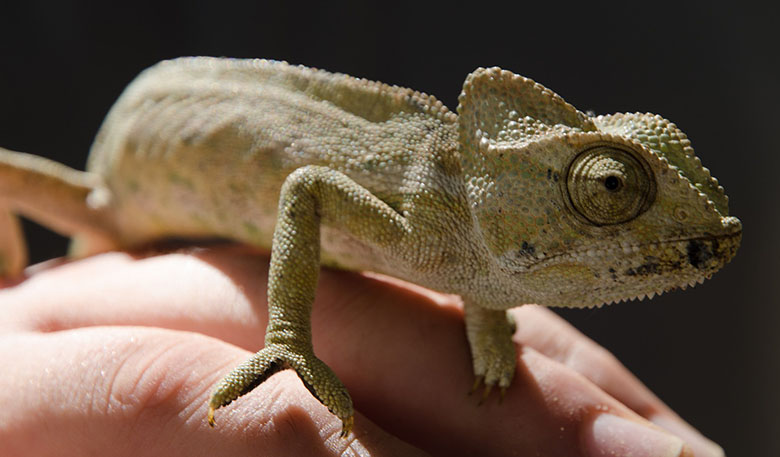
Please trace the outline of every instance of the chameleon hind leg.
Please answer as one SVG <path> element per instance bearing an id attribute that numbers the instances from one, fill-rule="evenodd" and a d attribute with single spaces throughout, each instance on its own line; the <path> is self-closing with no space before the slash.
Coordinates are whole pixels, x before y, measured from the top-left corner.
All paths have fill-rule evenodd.
<path id="1" fill-rule="evenodd" d="M 484 383 L 484 388 L 480 403 L 485 401 L 496 384 L 499 388 L 499 401 L 503 398 L 506 390 L 514 378 L 517 362 L 517 351 L 512 339 L 516 326 L 514 320 L 507 311 L 487 309 L 465 298 L 464 307 L 467 336 L 471 350 L 475 382 L 471 392 L 475 391 Z"/>
<path id="2" fill-rule="evenodd" d="M 11 210 L 0 206 L 0 278 L 7 277 L 14 277 L 21 273 L 27 264 L 27 251 L 23 233 L 19 219 Z"/>
<path id="3" fill-rule="evenodd" d="M 89 242 L 91 249 L 105 250 L 110 244 L 112 230 L 104 209 L 88 204 L 88 195 L 100 188 L 98 178 L 90 173 L 78 171 L 53 161 L 41 157 L 0 148 L 0 277 L 19 276 L 26 264 L 26 246 L 17 215 L 20 214 L 66 236 L 77 234 Z"/>
<path id="4" fill-rule="evenodd" d="M 314 298 L 320 264 L 320 227 L 321 221 L 348 232 L 361 241 L 388 253 L 399 246 L 408 230 L 408 224 L 402 216 L 381 200 L 340 172 L 321 166 L 307 166 L 294 171 L 286 180 L 281 190 L 278 217 L 273 239 L 268 291 L 269 320 L 265 338 L 265 347 L 230 373 L 218 384 L 210 399 L 208 420 L 213 427 L 215 410 L 226 405 L 251 390 L 277 371 L 288 367 L 294 369 L 310 392 L 335 415 L 342 421 L 342 436 L 346 436 L 351 430 L 353 422 L 353 408 L 352 401 L 345 387 L 329 367 L 314 355 L 311 336 L 311 308 Z"/>

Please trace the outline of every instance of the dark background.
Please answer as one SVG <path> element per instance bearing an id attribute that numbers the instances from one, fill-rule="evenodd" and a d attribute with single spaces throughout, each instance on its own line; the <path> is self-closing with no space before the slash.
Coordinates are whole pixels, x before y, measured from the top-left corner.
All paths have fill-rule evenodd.
<path id="1" fill-rule="evenodd" d="M 164 3 L 137 1 L 129 3 L 30 0 L 0 7 L 0 145 L 53 158 L 82 169 L 90 143 L 103 117 L 124 86 L 142 69 L 162 59 L 185 55 L 277 58 L 412 88 L 434 94 L 453 110 L 465 76 L 477 66 L 499 66 L 535 79 L 556 91 L 579 109 L 605 113 L 620 111 L 648 111 L 664 115 L 686 131 L 703 162 L 724 185 L 731 199 L 731 212 L 744 222 L 743 246 L 734 261 L 702 286 L 644 301 L 591 310 L 568 311 L 561 313 L 614 353 L 668 404 L 734 456 L 780 456 L 780 279 L 778 159 L 779 91 L 777 11 L 746 3 L 727 2 L 576 4 L 557 3 L 547 8 L 531 2 L 448 4 L 331 1 L 312 6 L 302 3 L 180 1 Z M 64 254 L 65 241 L 28 223 L 33 261 Z"/>

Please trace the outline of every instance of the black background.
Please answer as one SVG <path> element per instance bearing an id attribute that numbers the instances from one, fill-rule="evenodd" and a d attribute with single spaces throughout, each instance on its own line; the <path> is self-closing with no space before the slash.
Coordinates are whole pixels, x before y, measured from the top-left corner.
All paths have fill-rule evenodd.
<path id="1" fill-rule="evenodd" d="M 731 199 L 731 212 L 744 223 L 743 246 L 734 261 L 702 286 L 644 301 L 591 310 L 569 310 L 561 313 L 615 354 L 676 411 L 735 456 L 780 455 L 780 335 L 780 251 L 777 240 L 780 231 L 777 134 L 780 129 L 777 12 L 762 6 L 732 2 L 648 2 L 555 4 L 470 2 L 466 5 L 398 2 L 332 1 L 309 5 L 303 2 L 196 1 L 127 3 L 31 0 L 0 6 L 0 145 L 53 158 L 82 169 L 90 143 L 104 115 L 122 89 L 140 70 L 162 59 L 185 55 L 275 58 L 413 88 L 434 94 L 453 110 L 465 76 L 477 66 L 500 66 L 540 81 L 580 109 L 604 113 L 646 110 L 664 115 L 686 131 L 703 162 L 724 185 Z M 65 253 L 65 241 L 28 223 L 32 257 L 36 261 Z"/>

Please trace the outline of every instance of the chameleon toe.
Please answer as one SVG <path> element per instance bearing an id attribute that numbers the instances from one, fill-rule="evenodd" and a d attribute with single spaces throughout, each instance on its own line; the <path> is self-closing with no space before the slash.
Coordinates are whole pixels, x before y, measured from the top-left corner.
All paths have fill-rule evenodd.
<path id="1" fill-rule="evenodd" d="M 469 392 L 468 391 L 468 395 L 470 395 L 474 394 L 483 383 L 485 377 L 477 375 L 479 376 L 475 376 L 475 378 L 472 386 Z"/>
<path id="2" fill-rule="evenodd" d="M 349 435 L 353 428 L 354 424 L 354 416 L 350 416 L 347 418 L 342 420 L 342 429 L 340 435 L 341 438 L 345 438 Z"/>
<path id="3" fill-rule="evenodd" d="M 216 422 L 214 416 L 215 412 L 215 408 L 214 407 L 210 405 L 208 411 L 207 416 L 207 420 L 210 427 L 214 427 L 216 426 Z"/>
<path id="4" fill-rule="evenodd" d="M 488 399 L 493 388 L 494 384 L 486 384 L 483 391 L 480 399 L 478 404 L 481 405 Z"/>

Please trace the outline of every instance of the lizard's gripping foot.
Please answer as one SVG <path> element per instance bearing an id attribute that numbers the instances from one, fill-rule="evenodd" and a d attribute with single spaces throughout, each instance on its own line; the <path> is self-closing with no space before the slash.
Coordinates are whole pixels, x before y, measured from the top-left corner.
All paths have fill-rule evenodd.
<path id="1" fill-rule="evenodd" d="M 481 396 L 479 400 L 478 405 L 482 405 L 486 401 L 490 394 L 495 384 L 484 384 L 484 388 Z M 484 382 L 484 377 L 480 376 L 476 376 L 474 383 L 470 391 L 469 390 L 469 395 L 474 394 Z M 502 403 L 505 397 L 507 386 L 499 386 L 499 403 Z"/>
<path id="2" fill-rule="evenodd" d="M 470 392 L 472 394 L 484 385 L 484 389 L 479 402 L 480 406 L 487 399 L 495 386 L 499 386 L 499 401 L 503 400 L 506 390 L 513 380 L 516 368 L 517 354 L 512 338 L 515 328 L 513 319 L 501 317 L 501 318 L 485 322 L 491 324 L 478 326 L 469 335 L 475 377 L 475 381 Z"/>
<path id="3" fill-rule="evenodd" d="M 274 373 L 286 368 L 293 368 L 309 391 L 332 413 L 342 420 L 341 436 L 346 437 L 351 431 L 354 419 L 352 401 L 346 389 L 330 368 L 309 351 L 302 353 L 293 350 L 287 345 L 272 344 L 268 345 L 236 368 L 221 381 L 213 392 L 209 403 L 208 422 L 211 427 L 215 425 L 214 414 L 217 409 L 228 404 L 258 386 Z"/>

